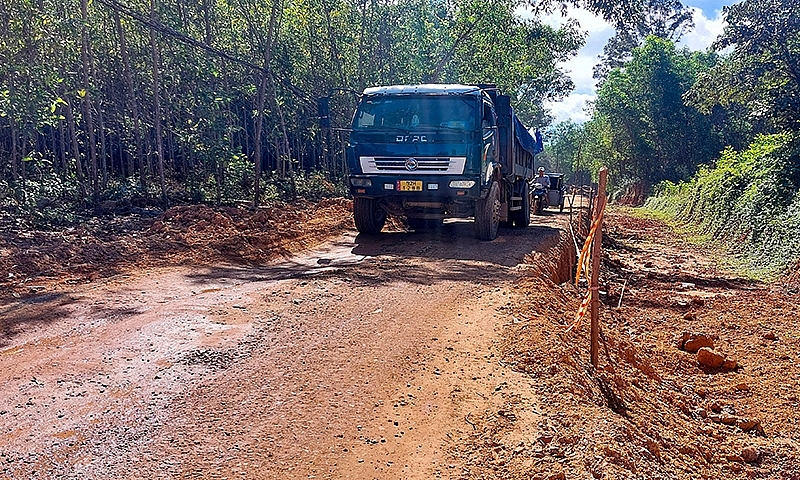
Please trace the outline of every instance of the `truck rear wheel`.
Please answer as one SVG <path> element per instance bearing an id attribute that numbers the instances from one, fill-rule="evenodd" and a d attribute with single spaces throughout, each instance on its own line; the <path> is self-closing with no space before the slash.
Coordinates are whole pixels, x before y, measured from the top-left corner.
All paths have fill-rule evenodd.
<path id="1" fill-rule="evenodd" d="M 386 212 L 379 206 L 375 200 L 370 198 L 356 197 L 353 202 L 354 221 L 359 232 L 367 234 L 375 234 L 381 232 L 386 220 Z"/>
<path id="2" fill-rule="evenodd" d="M 500 190 L 498 182 L 493 182 L 489 189 L 489 193 L 485 198 L 477 200 L 475 208 L 475 226 L 477 238 L 483 240 L 494 240 L 497 236 L 500 218 L 500 210 L 501 206 L 500 195 Z"/>
<path id="3" fill-rule="evenodd" d="M 517 228 L 527 228 L 530 224 L 531 204 L 529 183 L 523 180 L 523 185 L 521 190 L 522 202 L 521 209 L 513 212 L 513 219 L 514 223 Z"/>

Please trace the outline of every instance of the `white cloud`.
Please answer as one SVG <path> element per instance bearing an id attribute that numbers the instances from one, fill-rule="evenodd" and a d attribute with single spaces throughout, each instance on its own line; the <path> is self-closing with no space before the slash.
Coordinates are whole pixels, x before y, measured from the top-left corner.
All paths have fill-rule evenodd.
<path id="1" fill-rule="evenodd" d="M 589 114 L 585 111 L 587 102 L 594 100 L 596 96 L 594 92 L 590 93 L 573 93 L 561 102 L 546 102 L 544 106 L 549 109 L 554 118 L 554 123 L 558 123 L 570 119 L 576 123 L 582 123 L 588 121 L 590 118 Z"/>
<path id="2" fill-rule="evenodd" d="M 566 17 L 562 17 L 560 13 L 554 13 L 541 17 L 542 22 L 555 28 L 559 27 L 569 18 L 574 18 L 579 22 L 581 29 L 588 32 L 586 45 L 579 51 L 577 56 L 561 65 L 575 84 L 575 89 L 564 101 L 552 103 L 548 101 L 544 107 L 549 109 L 555 118 L 554 123 L 569 119 L 577 123 L 585 122 L 590 118 L 584 110 L 587 101 L 593 101 L 596 96 L 596 80 L 592 78 L 593 68 L 598 62 L 604 46 L 615 33 L 615 29 L 601 18 L 583 9 L 570 8 Z M 695 28 L 683 36 L 678 45 L 680 47 L 686 46 L 695 51 L 705 51 L 724 30 L 724 22 L 720 11 L 715 11 L 715 18 L 708 19 L 700 8 L 690 7 L 692 9 Z M 526 18 L 534 18 L 530 10 L 518 9 L 517 14 Z"/>
<path id="3" fill-rule="evenodd" d="M 615 28 L 601 18 L 583 9 L 570 8 L 565 18 L 559 13 L 554 13 L 541 18 L 542 22 L 557 29 L 570 18 L 577 20 L 581 29 L 588 32 L 585 46 L 579 51 L 577 56 L 560 65 L 575 83 L 575 89 L 567 98 L 560 102 L 546 102 L 544 107 L 549 109 L 555 118 L 554 123 L 570 119 L 577 123 L 582 123 L 590 119 L 589 115 L 584 110 L 587 101 L 595 100 L 596 81 L 593 77 L 593 68 L 599 61 L 599 56 L 608 40 L 615 34 Z"/>
<path id="4" fill-rule="evenodd" d="M 693 17 L 695 25 L 694 29 L 683 36 L 681 40 L 678 44 L 679 47 L 687 46 L 694 51 L 705 51 L 716 39 L 723 32 L 725 24 L 721 12 L 717 10 L 715 18 L 711 19 L 707 18 L 701 9 L 694 7 L 689 7 L 693 12 Z"/>

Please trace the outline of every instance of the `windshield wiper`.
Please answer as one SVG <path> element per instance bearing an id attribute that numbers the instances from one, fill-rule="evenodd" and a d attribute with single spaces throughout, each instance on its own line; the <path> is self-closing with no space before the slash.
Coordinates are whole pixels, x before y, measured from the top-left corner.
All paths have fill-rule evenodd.
<path id="1" fill-rule="evenodd" d="M 457 131 L 466 132 L 472 130 L 466 127 L 457 127 L 446 125 L 436 125 L 438 126 L 433 126 L 425 127 L 434 130 L 438 130 Z"/>
<path id="2" fill-rule="evenodd" d="M 357 127 L 352 130 L 355 132 L 363 133 L 376 132 L 398 132 L 408 134 L 411 130 L 406 128 L 398 127 Z"/>

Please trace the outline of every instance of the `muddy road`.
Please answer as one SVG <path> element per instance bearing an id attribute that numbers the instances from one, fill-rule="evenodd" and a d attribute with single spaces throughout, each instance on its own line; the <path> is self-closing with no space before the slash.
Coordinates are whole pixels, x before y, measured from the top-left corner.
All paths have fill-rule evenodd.
<path id="1" fill-rule="evenodd" d="M 447 223 L 441 230 L 419 233 L 398 230 L 373 237 L 348 231 L 306 253 L 262 265 L 177 266 L 136 270 L 72 287 L 43 288 L 5 305 L 0 312 L 4 332 L 0 354 L 0 478 L 448 478 L 469 477 L 469 467 L 455 451 L 475 434 L 477 418 L 486 410 L 503 413 L 506 390 L 531 391 L 530 402 L 538 402 L 531 376 L 503 367 L 498 350 L 500 329 L 518 321 L 512 306 L 521 301 L 515 283 L 523 272 L 554 263 L 548 256 L 563 238 L 569 215 L 549 213 L 524 230 L 506 229 L 494 243 L 475 240 L 470 222 Z"/>

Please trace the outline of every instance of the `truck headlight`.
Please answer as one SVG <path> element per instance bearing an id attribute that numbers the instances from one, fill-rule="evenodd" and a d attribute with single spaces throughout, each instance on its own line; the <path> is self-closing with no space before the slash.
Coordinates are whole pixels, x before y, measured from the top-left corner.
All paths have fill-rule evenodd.
<path id="1" fill-rule="evenodd" d="M 476 182 L 472 180 L 454 180 L 449 182 L 449 187 L 456 189 L 468 189 L 474 186 Z"/>
<path id="2" fill-rule="evenodd" d="M 351 178 L 350 180 L 352 185 L 358 187 L 371 187 L 372 183 L 371 179 L 363 178 Z"/>

